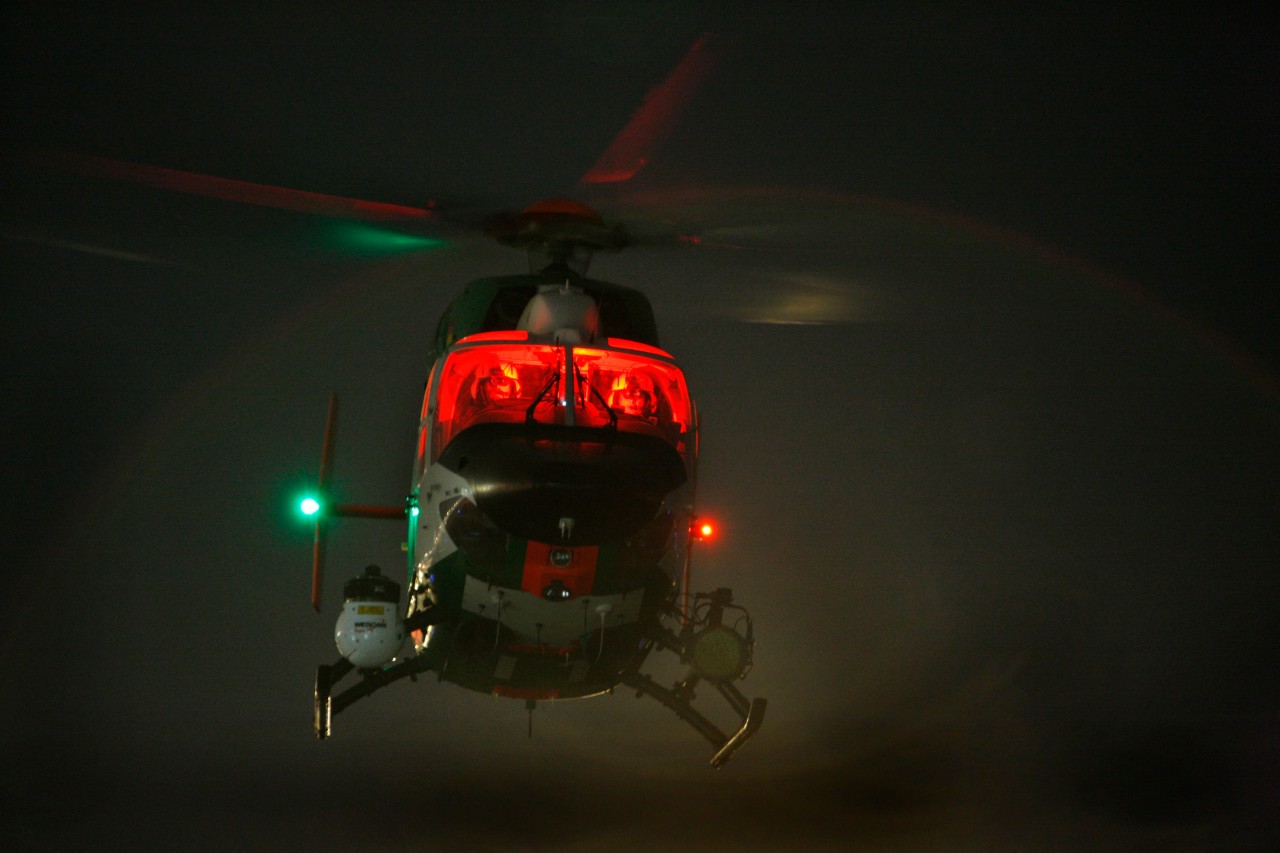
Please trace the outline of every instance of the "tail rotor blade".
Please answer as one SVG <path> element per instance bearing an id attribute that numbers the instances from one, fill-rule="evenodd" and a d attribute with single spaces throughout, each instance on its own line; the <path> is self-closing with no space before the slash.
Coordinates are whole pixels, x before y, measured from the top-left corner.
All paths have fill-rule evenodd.
<path id="1" fill-rule="evenodd" d="M 315 522 L 314 533 L 311 596 L 311 603 L 314 610 L 319 614 L 321 601 L 324 555 L 327 533 L 327 528 L 323 519 L 319 519 Z"/>
<path id="2" fill-rule="evenodd" d="M 312 607 L 318 614 L 321 602 L 325 546 L 327 534 L 326 516 L 329 510 L 329 482 L 332 469 L 338 407 L 338 395 L 331 391 L 326 422 L 319 475 L 318 490 L 321 509 L 317 514 L 314 531 L 311 597 Z"/>

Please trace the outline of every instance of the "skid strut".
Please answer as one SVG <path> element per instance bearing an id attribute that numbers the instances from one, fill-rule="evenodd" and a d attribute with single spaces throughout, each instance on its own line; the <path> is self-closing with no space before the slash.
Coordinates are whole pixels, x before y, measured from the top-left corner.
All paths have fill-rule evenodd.
<path id="1" fill-rule="evenodd" d="M 723 683 L 715 685 L 741 719 L 741 724 L 732 736 L 726 736 L 721 729 L 692 707 L 694 677 L 678 684 L 673 688 L 665 688 L 653 681 L 651 677 L 634 672 L 623 673 L 622 683 L 636 690 L 638 695 L 648 695 L 669 708 L 712 744 L 716 751 L 709 762 L 716 768 L 723 766 L 733 755 L 762 725 L 767 704 L 763 697 L 749 701 L 733 684 Z"/>

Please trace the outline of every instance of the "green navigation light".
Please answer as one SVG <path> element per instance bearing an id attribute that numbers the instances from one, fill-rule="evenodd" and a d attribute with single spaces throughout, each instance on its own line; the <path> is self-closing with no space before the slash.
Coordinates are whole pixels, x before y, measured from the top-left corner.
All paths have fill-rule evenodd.
<path id="1" fill-rule="evenodd" d="M 307 516 L 312 516 L 318 513 L 321 509 L 321 505 L 318 500 L 309 497 L 302 500 L 299 506 L 301 512 Z"/>

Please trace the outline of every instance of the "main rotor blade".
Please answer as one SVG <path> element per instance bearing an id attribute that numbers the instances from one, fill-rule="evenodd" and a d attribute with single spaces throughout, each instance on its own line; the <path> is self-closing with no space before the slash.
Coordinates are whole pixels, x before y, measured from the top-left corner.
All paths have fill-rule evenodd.
<path id="1" fill-rule="evenodd" d="M 579 181 L 580 188 L 592 185 L 626 182 L 634 177 L 651 158 L 658 147 L 670 132 L 713 65 L 712 34 L 703 33 L 667 78 L 648 93 L 640 107 L 591 168 Z"/>
<path id="2" fill-rule="evenodd" d="M 174 266 L 173 262 L 147 254 L 78 241 L 21 232 L 0 227 L 0 237 L 17 242 L 27 243 L 110 258 L 115 260 L 163 266 Z"/>
<path id="3" fill-rule="evenodd" d="M 35 158 L 53 167 L 92 177 L 143 185 L 166 190 L 320 216 L 381 222 L 410 219 L 438 219 L 437 213 L 431 208 L 420 208 L 298 190 L 81 154 L 57 151 L 38 154 Z"/>

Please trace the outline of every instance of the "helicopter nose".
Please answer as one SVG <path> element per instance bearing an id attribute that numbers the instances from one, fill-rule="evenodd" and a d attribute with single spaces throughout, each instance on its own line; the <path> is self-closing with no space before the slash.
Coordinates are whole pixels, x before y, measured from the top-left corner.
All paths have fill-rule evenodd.
<path id="1" fill-rule="evenodd" d="M 477 506 L 500 528 L 513 535 L 537 541 L 559 542 L 567 530 L 573 544 L 586 545 L 627 537 L 653 519 L 666 496 L 688 479 L 681 458 L 671 446 L 652 436 L 618 433 L 606 439 L 569 430 L 532 441 L 521 424 L 480 424 L 455 437 L 438 462 L 470 480 Z"/>

